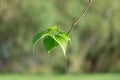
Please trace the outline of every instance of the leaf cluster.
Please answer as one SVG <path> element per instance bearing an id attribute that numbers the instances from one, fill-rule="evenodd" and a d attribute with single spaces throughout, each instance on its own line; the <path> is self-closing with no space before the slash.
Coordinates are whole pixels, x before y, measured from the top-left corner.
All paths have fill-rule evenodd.
<path id="1" fill-rule="evenodd" d="M 46 30 L 41 32 L 36 35 L 35 36 L 33 39 L 33 53 L 35 51 L 35 47 L 39 40 L 43 38 L 45 39 L 43 40 L 45 49 L 48 53 L 49 55 L 51 51 L 54 47 L 60 46 L 63 52 L 65 57 L 66 57 L 66 51 L 68 42 L 70 39 L 67 33 L 64 32 L 59 30 L 60 29 L 56 26 L 52 26 L 54 27 L 49 28 Z"/>

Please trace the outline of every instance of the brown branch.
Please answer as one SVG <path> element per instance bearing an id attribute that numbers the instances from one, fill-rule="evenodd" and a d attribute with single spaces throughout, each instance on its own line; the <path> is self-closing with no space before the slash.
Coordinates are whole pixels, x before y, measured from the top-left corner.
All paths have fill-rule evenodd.
<path id="1" fill-rule="evenodd" d="M 82 19 L 86 13 L 90 6 L 93 0 L 89 0 L 89 1 L 84 10 L 82 14 L 72 25 L 69 31 L 68 30 L 68 35 L 72 30 Z"/>

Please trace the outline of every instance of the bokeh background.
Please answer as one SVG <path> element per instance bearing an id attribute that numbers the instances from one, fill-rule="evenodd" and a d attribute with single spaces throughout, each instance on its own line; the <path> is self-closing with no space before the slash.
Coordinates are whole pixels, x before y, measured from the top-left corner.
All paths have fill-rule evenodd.
<path id="1" fill-rule="evenodd" d="M 87 13 L 80 23 L 73 30 L 70 34 L 71 39 L 71 43 L 69 43 L 67 51 L 67 58 L 65 58 L 60 48 L 58 47 L 54 49 L 53 50 L 50 56 L 49 57 L 47 53 L 45 50 L 41 39 L 36 47 L 35 53 L 33 56 L 32 49 L 32 42 L 33 38 L 37 33 L 42 31 L 48 28 L 48 27 L 57 26 L 62 30 L 67 32 L 69 29 L 71 25 L 81 14 L 88 0 L 0 0 L 0 73 L 27 73 L 48 74 L 52 74 L 56 73 L 63 74 L 95 73 L 119 73 L 120 71 L 120 0 L 103 0 L 105 1 L 99 0 L 93 0 L 93 2 L 90 8 L 87 12 Z"/>

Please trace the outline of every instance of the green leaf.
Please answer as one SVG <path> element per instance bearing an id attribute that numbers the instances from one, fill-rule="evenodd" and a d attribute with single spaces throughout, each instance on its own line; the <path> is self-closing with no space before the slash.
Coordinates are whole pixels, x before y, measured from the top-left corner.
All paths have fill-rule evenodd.
<path id="1" fill-rule="evenodd" d="M 49 28 L 46 30 L 50 32 L 51 31 L 57 31 L 58 33 L 59 30 L 57 26 L 54 26 Z"/>
<path id="2" fill-rule="evenodd" d="M 48 36 L 46 37 L 45 37 L 44 41 L 44 45 L 46 50 L 48 53 L 49 55 L 50 53 L 52 48 L 53 48 L 59 45 L 54 39 L 52 36 Z"/>
<path id="3" fill-rule="evenodd" d="M 66 56 L 66 51 L 68 42 L 70 39 L 66 33 L 64 32 L 60 32 L 56 35 L 55 36 L 56 43 L 57 41 L 58 43 L 61 47 L 63 51 L 65 58 Z"/>
<path id="4" fill-rule="evenodd" d="M 48 32 L 46 31 L 45 31 L 38 33 L 33 39 L 33 43 L 32 41 L 33 45 L 33 53 L 35 49 L 35 47 L 36 45 L 39 40 L 44 37 L 48 35 Z"/>
<path id="5" fill-rule="evenodd" d="M 33 53 L 35 48 L 35 47 L 37 43 L 41 38 L 45 37 L 44 40 L 44 44 L 45 48 L 49 55 L 51 51 L 54 47 L 59 46 L 61 47 L 65 57 L 66 57 L 66 51 L 68 42 L 70 39 L 67 34 L 68 33 L 62 32 L 55 26 L 54 26 L 50 28 L 49 28 L 45 31 L 39 33 L 34 37 L 33 42 Z"/>

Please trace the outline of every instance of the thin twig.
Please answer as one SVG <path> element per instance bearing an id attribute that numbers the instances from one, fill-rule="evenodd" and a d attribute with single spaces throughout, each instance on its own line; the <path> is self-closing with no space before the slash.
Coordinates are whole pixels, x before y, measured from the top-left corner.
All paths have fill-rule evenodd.
<path id="1" fill-rule="evenodd" d="M 68 35 L 72 30 L 81 20 L 84 16 L 91 4 L 93 0 L 89 0 L 89 1 L 84 10 L 82 14 L 72 25 L 69 31 L 68 30 Z"/>

